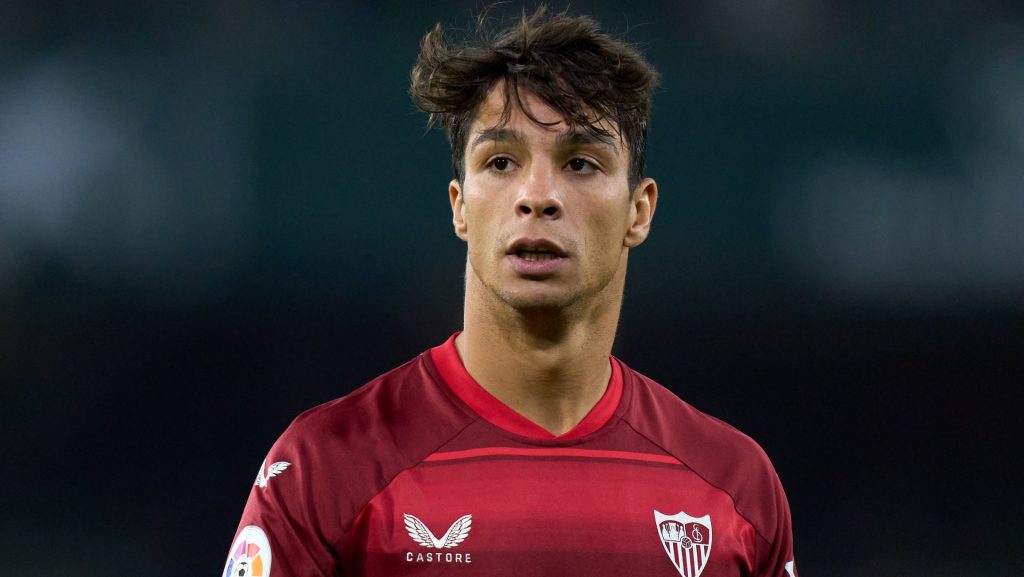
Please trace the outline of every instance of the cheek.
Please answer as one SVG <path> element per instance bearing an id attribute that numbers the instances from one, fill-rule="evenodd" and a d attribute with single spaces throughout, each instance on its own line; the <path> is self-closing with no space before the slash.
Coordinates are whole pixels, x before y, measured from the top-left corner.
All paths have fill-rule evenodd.
<path id="1" fill-rule="evenodd" d="M 494 210 L 478 201 L 481 199 L 467 199 L 464 209 L 464 217 L 467 227 L 467 236 L 468 250 L 471 256 L 482 254 L 490 251 L 499 236 Z"/>
<path id="2" fill-rule="evenodd" d="M 629 214 L 628 210 L 623 210 L 617 206 L 604 206 L 602 210 L 593 212 L 587 219 L 588 239 L 600 246 L 605 247 L 616 245 L 621 245 L 628 229 Z"/>
<path id="3" fill-rule="evenodd" d="M 618 267 L 619 260 L 624 249 L 624 240 L 628 230 L 629 218 L 629 212 L 618 207 L 608 206 L 607 210 L 593 215 L 588 219 L 586 240 L 591 256 L 591 261 L 600 262 L 602 267 L 613 269 Z"/>
<path id="4" fill-rule="evenodd" d="M 471 236 L 480 236 L 484 234 L 491 225 L 489 221 L 491 212 L 488 208 L 481 203 L 478 198 L 467 198 L 463 210 L 464 218 Z"/>

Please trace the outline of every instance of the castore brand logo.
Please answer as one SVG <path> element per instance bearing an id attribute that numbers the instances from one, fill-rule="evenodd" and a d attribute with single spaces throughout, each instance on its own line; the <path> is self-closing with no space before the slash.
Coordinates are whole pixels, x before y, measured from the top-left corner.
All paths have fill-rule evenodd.
<path id="1" fill-rule="evenodd" d="M 426 524 L 416 517 L 409 514 L 403 515 L 406 530 L 410 538 L 424 548 L 440 550 L 457 548 L 468 536 L 471 528 L 472 518 L 471 514 L 464 515 L 455 521 L 448 529 L 441 538 L 435 537 Z M 429 563 L 471 563 L 471 553 L 440 552 L 414 553 L 410 551 L 406 553 L 406 562 Z"/>
<path id="2" fill-rule="evenodd" d="M 266 488 L 270 478 L 278 475 L 288 468 L 292 464 L 284 461 L 273 462 L 265 474 L 264 471 L 266 465 L 266 461 L 264 459 L 254 483 L 256 487 Z"/>

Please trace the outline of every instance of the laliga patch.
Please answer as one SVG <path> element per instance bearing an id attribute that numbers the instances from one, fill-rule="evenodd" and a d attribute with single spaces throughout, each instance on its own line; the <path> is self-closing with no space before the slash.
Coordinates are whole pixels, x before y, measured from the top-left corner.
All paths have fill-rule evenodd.
<path id="1" fill-rule="evenodd" d="M 271 551 L 267 537 L 262 529 L 254 525 L 248 525 L 241 530 L 231 547 L 222 577 L 269 577 L 271 565 Z"/>

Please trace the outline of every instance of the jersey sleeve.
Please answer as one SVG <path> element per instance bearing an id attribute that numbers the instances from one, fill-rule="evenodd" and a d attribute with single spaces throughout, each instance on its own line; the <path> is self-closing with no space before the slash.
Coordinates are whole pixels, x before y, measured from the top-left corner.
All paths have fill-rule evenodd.
<path id="1" fill-rule="evenodd" d="M 273 447 L 262 465 L 253 485 L 226 562 L 223 576 L 244 575 L 255 577 L 323 577 L 337 575 L 337 561 L 321 526 L 312 489 L 311 470 L 315 468 L 315 461 L 286 432 Z"/>
<path id="2" fill-rule="evenodd" d="M 794 553 L 791 514 L 787 498 L 778 477 L 772 469 L 772 488 L 770 493 L 771 497 L 767 499 L 765 505 L 773 510 L 765 517 L 774 521 L 766 530 L 770 533 L 764 537 L 769 541 L 763 548 L 763 553 L 759 555 L 758 577 L 797 577 L 794 559 Z"/>

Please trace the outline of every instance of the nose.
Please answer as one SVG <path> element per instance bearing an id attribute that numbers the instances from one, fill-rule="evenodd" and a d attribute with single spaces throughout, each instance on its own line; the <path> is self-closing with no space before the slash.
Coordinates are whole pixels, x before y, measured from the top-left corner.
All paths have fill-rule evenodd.
<path id="1" fill-rule="evenodd" d="M 523 216 L 533 216 L 538 218 L 553 219 L 560 218 L 564 210 L 557 187 L 557 178 L 550 167 L 539 164 L 532 166 L 521 186 L 515 205 L 516 212 Z"/>

